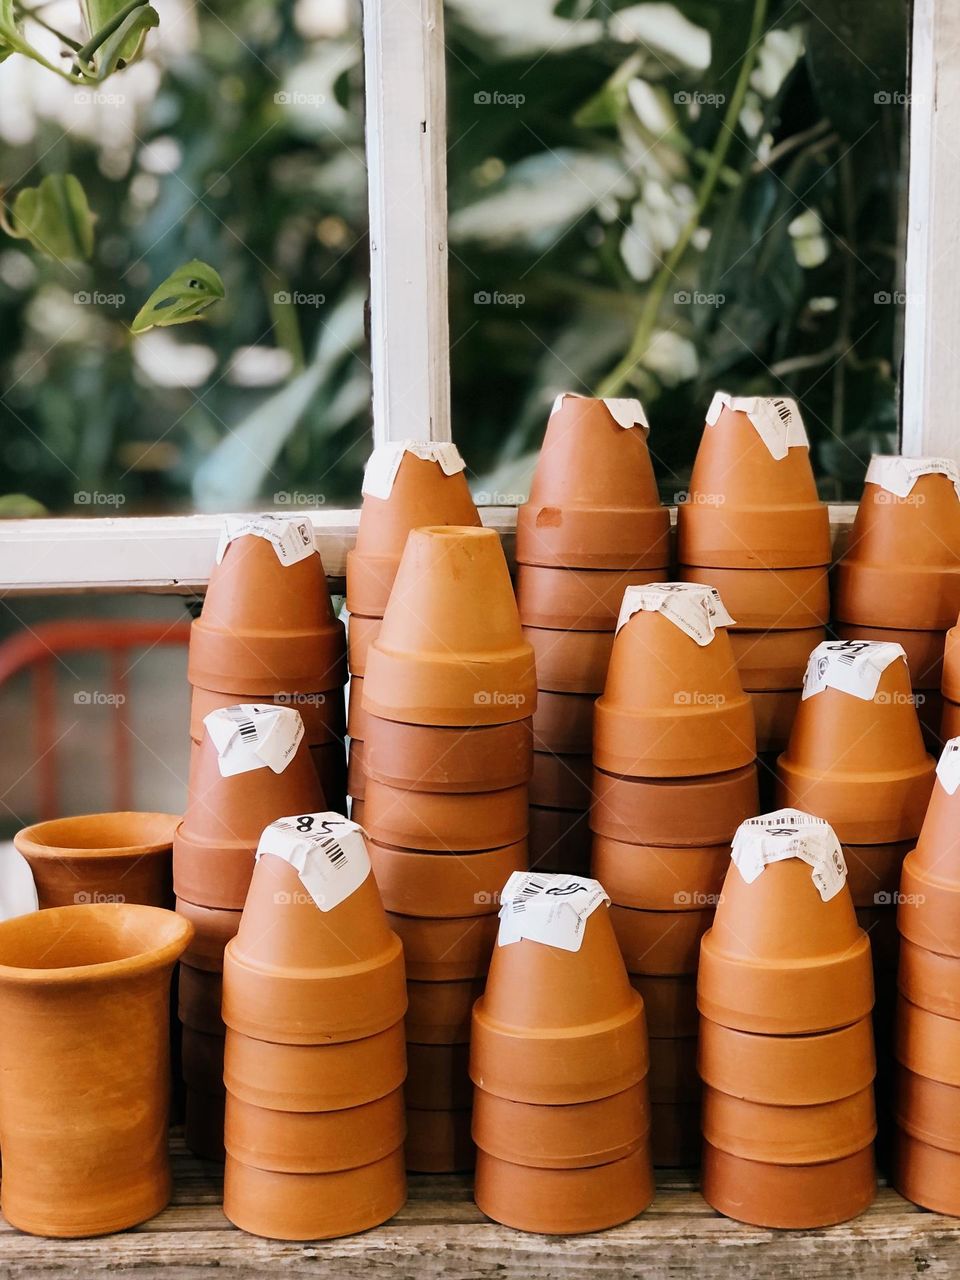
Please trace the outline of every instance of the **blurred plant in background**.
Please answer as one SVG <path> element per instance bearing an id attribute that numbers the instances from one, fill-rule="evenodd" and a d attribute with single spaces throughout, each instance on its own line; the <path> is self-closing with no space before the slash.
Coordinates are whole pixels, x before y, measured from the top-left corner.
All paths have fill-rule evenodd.
<path id="1" fill-rule="evenodd" d="M 827 497 L 856 496 L 869 452 L 895 448 L 907 11 L 906 0 L 678 0 L 675 4 L 577 0 L 447 0 L 453 429 L 488 501 L 508 501 L 523 493 L 553 395 L 563 389 L 643 396 L 665 496 L 683 488 L 712 390 L 792 394 L 801 399 Z M 0 57 L 0 181 L 9 203 L 48 174 L 76 174 L 97 222 L 92 260 L 63 265 L 0 233 L 0 453 L 5 483 L 58 510 L 70 509 L 78 491 L 137 511 L 355 501 L 369 441 L 369 376 L 364 323 L 368 263 L 359 10 L 353 0 L 289 0 L 215 8 L 161 0 L 141 59 L 100 85 L 69 84 L 21 56 Z M 197 325 L 130 336 L 129 327 L 150 293 L 190 258 L 212 265 L 228 295 Z M 63 32 L 79 21 L 76 0 L 52 0 L 41 19 Z M 58 41 L 28 20 L 26 29 L 48 60 L 58 57 Z"/>

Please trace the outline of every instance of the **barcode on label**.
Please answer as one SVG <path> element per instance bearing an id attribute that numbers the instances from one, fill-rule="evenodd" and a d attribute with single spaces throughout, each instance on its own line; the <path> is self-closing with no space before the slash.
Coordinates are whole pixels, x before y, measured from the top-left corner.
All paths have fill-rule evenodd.
<path id="1" fill-rule="evenodd" d="M 250 720 L 239 721 L 238 728 L 239 732 L 242 738 L 246 740 L 255 740 L 258 735 L 257 726 Z"/>
<path id="2" fill-rule="evenodd" d="M 792 409 L 785 401 L 775 398 L 773 402 L 780 419 L 785 425 L 789 425 L 792 418 Z"/>

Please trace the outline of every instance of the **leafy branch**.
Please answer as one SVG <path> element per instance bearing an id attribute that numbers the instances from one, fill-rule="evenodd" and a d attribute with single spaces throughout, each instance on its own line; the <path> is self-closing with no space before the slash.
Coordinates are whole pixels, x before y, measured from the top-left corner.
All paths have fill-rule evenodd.
<path id="1" fill-rule="evenodd" d="M 145 0 L 130 0 L 115 9 L 116 0 L 84 0 L 84 14 L 89 34 L 86 44 L 81 44 L 45 20 L 37 9 L 21 4 L 16 0 L 0 0 L 0 62 L 14 53 L 27 57 L 70 83 L 101 84 L 116 71 L 128 65 L 140 57 L 148 30 L 159 26 L 159 13 Z M 24 33 L 24 23 L 28 20 L 34 22 L 58 38 L 64 47 L 64 56 L 73 55 L 69 72 L 49 60 L 35 48 Z"/>

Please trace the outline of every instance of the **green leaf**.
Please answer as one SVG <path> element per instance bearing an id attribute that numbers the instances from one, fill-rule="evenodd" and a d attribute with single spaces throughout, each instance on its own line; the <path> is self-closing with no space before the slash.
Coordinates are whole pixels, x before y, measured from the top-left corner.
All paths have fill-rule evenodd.
<path id="1" fill-rule="evenodd" d="M 169 327 L 200 319 L 208 308 L 225 297 L 225 289 L 220 275 L 210 265 L 193 259 L 177 269 L 154 290 L 135 318 L 131 327 L 132 333 L 142 333 L 154 327 Z"/>
<path id="2" fill-rule="evenodd" d="M 38 501 L 28 495 L 21 493 L 0 496 L 0 518 L 30 518 L 43 516 L 47 514 L 47 509 Z"/>
<path id="3" fill-rule="evenodd" d="M 96 81 L 103 81 L 121 67 L 128 65 L 139 57 L 148 30 L 159 25 L 159 13 L 150 5 L 142 5 L 132 11 L 105 41 L 95 54 Z M 123 6 L 100 3 L 103 8 L 119 8 Z"/>
<path id="4" fill-rule="evenodd" d="M 52 259 L 60 261 L 90 260 L 94 243 L 94 218 L 79 180 L 72 173 L 46 176 L 37 187 L 22 189 L 15 198 L 12 208 L 12 222 L 5 223 L 5 229 L 16 238 L 25 239 L 39 252 Z"/>

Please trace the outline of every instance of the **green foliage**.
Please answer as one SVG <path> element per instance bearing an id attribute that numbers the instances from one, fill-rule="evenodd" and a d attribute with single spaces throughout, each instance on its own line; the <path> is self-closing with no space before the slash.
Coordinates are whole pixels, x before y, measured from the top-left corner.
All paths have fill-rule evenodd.
<path id="1" fill-rule="evenodd" d="M 220 275 L 209 265 L 197 260 L 193 260 L 175 269 L 153 292 L 138 312 L 131 326 L 132 333 L 142 333 L 154 327 L 168 327 L 199 320 L 213 304 L 225 298 L 225 289 Z"/>
<path id="2" fill-rule="evenodd" d="M 73 174 L 50 174 L 35 187 L 21 189 L 13 202 L 12 219 L 3 224 L 7 233 L 15 238 L 27 240 L 36 251 L 57 262 L 83 261 L 90 260 L 94 245 L 94 220 L 82 185 Z"/>

